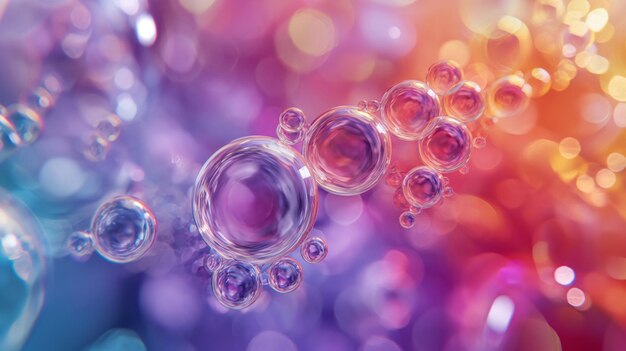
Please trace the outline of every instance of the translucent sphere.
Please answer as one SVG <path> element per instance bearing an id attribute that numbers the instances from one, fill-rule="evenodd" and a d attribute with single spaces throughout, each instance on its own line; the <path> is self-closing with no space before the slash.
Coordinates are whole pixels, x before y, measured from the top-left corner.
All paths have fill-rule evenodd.
<path id="1" fill-rule="evenodd" d="M 21 140 L 20 136 L 12 123 L 4 116 L 0 113 L 0 161 L 7 156 L 21 144 Z"/>
<path id="2" fill-rule="evenodd" d="M 415 215 L 409 211 L 406 211 L 401 214 L 399 218 L 399 222 L 402 227 L 406 229 L 409 229 L 413 227 L 415 223 Z"/>
<path id="3" fill-rule="evenodd" d="M 472 146 L 472 137 L 470 132 L 466 126 L 457 120 L 447 117 L 439 117 L 431 122 L 429 126 L 429 134 L 419 142 L 419 152 L 422 159 L 425 164 L 441 172 L 451 172 L 461 168 L 467 163 L 471 154 Z"/>
<path id="4" fill-rule="evenodd" d="M 96 127 L 96 132 L 97 136 L 105 139 L 110 142 L 116 141 L 121 133 L 121 120 L 118 116 L 114 115 L 109 115 L 104 119 L 100 121 Z"/>
<path id="5" fill-rule="evenodd" d="M 528 105 L 530 96 L 532 93 L 532 89 L 520 75 L 510 75 L 501 78 L 494 82 L 490 87 L 488 91 L 488 101 L 491 114 L 496 117 L 503 117 L 515 115 L 525 110 Z"/>
<path id="6" fill-rule="evenodd" d="M 152 212 L 142 201 L 130 196 L 118 196 L 106 202 L 99 207 L 94 215 L 91 226 L 91 230 L 96 244 L 96 249 L 102 256 L 111 261 L 122 263 L 130 262 L 139 259 L 150 249 L 156 238 L 156 220 Z"/>
<path id="7" fill-rule="evenodd" d="M 312 264 L 319 263 L 324 260 L 328 253 L 328 248 L 327 244 L 323 238 L 317 237 L 311 237 L 304 242 L 301 246 L 301 255 L 303 259 L 307 262 Z"/>
<path id="8" fill-rule="evenodd" d="M 324 113 L 313 122 L 307 132 L 303 145 L 303 152 L 314 177 L 320 186 L 329 192 L 340 195 L 353 195 L 362 193 L 374 187 L 384 175 L 390 162 L 391 154 L 391 140 L 386 128 L 370 114 L 352 107 L 337 107 Z"/>
<path id="9" fill-rule="evenodd" d="M 391 167 L 388 172 L 385 178 L 385 180 L 386 184 L 393 187 L 397 187 L 400 186 L 404 177 L 404 174 L 396 169 L 395 167 Z"/>
<path id="10" fill-rule="evenodd" d="M 219 268 L 222 264 L 223 263 L 223 259 L 221 255 L 214 253 L 210 253 L 212 254 L 207 255 L 205 259 L 204 266 L 207 271 L 212 272 Z"/>
<path id="11" fill-rule="evenodd" d="M 108 154 L 110 147 L 110 143 L 104 138 L 100 136 L 96 135 L 91 135 L 84 140 L 82 147 L 82 152 L 85 158 L 90 161 L 95 162 L 99 162 L 105 160 Z"/>
<path id="12" fill-rule="evenodd" d="M 305 132 L 301 129 L 297 131 L 289 131 L 285 129 L 279 125 L 276 130 L 277 138 L 282 142 L 288 145 L 294 145 L 303 140 L 304 133 Z"/>
<path id="13" fill-rule="evenodd" d="M 293 291 L 301 285 L 303 278 L 303 271 L 301 266 L 298 261 L 288 257 L 284 257 L 275 262 L 269 267 L 268 272 L 269 285 L 276 291 L 282 293 L 287 293 Z"/>
<path id="14" fill-rule="evenodd" d="M 73 256 L 77 258 L 84 257 L 89 255 L 94 252 L 95 246 L 94 239 L 90 232 L 82 231 L 76 231 L 69 235 L 66 242 L 67 249 L 69 253 Z"/>
<path id="15" fill-rule="evenodd" d="M 212 287 L 215 296 L 218 302 L 227 307 L 233 309 L 242 309 L 247 307 L 254 303 L 260 296 L 262 289 L 260 278 L 260 273 L 257 267 L 248 263 L 237 261 L 229 261 L 220 266 L 213 274 Z"/>
<path id="16" fill-rule="evenodd" d="M 565 57 L 574 57 L 578 53 L 586 49 L 591 46 L 594 40 L 594 33 L 589 28 L 585 22 L 576 22 L 566 28 L 563 33 L 563 40 L 562 52 Z"/>
<path id="17" fill-rule="evenodd" d="M 432 207 L 434 205 L 442 198 L 444 189 L 444 183 L 442 175 L 434 169 L 426 166 L 420 166 L 409 171 L 403 182 L 403 193 L 407 201 L 412 205 L 420 209 Z M 401 225 L 402 223 L 402 216 L 401 218 Z"/>
<path id="18" fill-rule="evenodd" d="M 438 94 L 443 95 L 447 92 L 454 86 L 463 80 L 463 73 L 461 68 L 455 61 L 439 61 L 430 66 L 426 78 L 426 82 L 430 88 Z"/>
<path id="19" fill-rule="evenodd" d="M 37 112 L 26 106 L 21 104 L 18 104 L 9 106 L 6 118 L 12 123 L 20 137 L 23 145 L 29 145 L 37 140 L 44 128 L 44 123 L 42 118 Z"/>
<path id="20" fill-rule="evenodd" d="M 28 94 L 24 100 L 24 104 L 36 112 L 40 114 L 45 114 L 49 109 L 53 107 L 54 103 L 54 99 L 50 92 L 46 89 L 42 87 L 37 87 L 29 94 Z"/>
<path id="21" fill-rule="evenodd" d="M 316 184 L 301 155 L 296 151 L 272 138 L 256 136 L 250 136 L 233 141 L 214 153 L 204 165 L 198 175 L 193 193 L 193 212 L 198 229 L 206 243 L 223 256 L 246 262 L 264 263 L 284 256 L 300 245 L 312 227 L 316 218 L 318 197 Z"/>
<path id="22" fill-rule="evenodd" d="M 439 101 L 435 92 L 422 82 L 414 80 L 402 82 L 387 90 L 382 99 L 382 115 L 384 123 L 394 135 L 404 140 L 417 140 L 423 137 L 424 131 L 429 121 L 440 114 Z"/>
<path id="23" fill-rule="evenodd" d="M 465 123 L 469 123 L 474 121 L 480 117 L 483 113 L 485 108 L 485 101 L 482 90 L 478 84 L 470 81 L 464 81 L 453 87 L 443 98 L 443 103 L 445 111 L 449 116 L 457 119 Z"/>
<path id="24" fill-rule="evenodd" d="M 306 121 L 306 117 L 303 111 L 295 107 L 291 107 L 282 112 L 279 118 L 279 126 L 285 130 L 289 132 L 297 132 L 303 129 L 305 125 Z"/>
<path id="25" fill-rule="evenodd" d="M 551 76 L 549 72 L 543 68 L 533 68 L 525 77 L 527 83 L 532 89 L 532 97 L 540 97 L 545 95 L 550 90 L 551 86 Z"/>

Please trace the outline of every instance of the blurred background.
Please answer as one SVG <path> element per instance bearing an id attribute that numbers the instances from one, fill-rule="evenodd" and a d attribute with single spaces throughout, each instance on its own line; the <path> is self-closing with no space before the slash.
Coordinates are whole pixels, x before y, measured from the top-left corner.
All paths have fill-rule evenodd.
<path id="1" fill-rule="evenodd" d="M 538 350 L 624 350 L 626 343 L 626 199 L 624 172 L 626 159 L 626 2 L 619 0 L 261 0 L 0 0 L 0 103 L 12 113 L 27 105 L 38 115 L 22 119 L 31 133 L 32 144 L 12 150 L 5 129 L 0 146 L 0 348 L 8 350 L 239 350 L 255 351 Z M 258 302 L 244 311 L 228 311 L 214 300 L 202 258 L 207 249 L 194 227 L 189 194 L 199 168 L 215 150 L 234 139 L 249 135 L 275 135 L 279 112 L 293 105 L 305 111 L 309 122 L 329 108 L 380 98 L 390 86 L 407 79 L 424 80 L 428 67 L 439 60 L 454 60 L 463 68 L 466 78 L 486 88 L 499 77 L 519 72 L 531 82 L 533 68 L 543 68 L 549 75 L 523 113 L 472 127 L 488 140 L 486 147 L 473 152 L 467 174 L 449 174 L 455 194 L 440 205 L 419 214 L 412 229 L 400 227 L 393 189 L 383 182 L 365 194 L 348 197 L 320 193 L 317 229 L 322 232 L 330 248 L 328 259 L 318 265 L 304 265 L 304 284 L 292 294 L 279 294 L 266 289 Z M 125 265 L 114 264 L 96 255 L 85 261 L 68 257 L 64 242 L 71 232 L 87 229 L 97 205 L 113 195 L 134 194 L 150 205 L 159 222 L 158 241 L 143 260 Z M 416 142 L 393 141 L 393 164 L 404 171 L 420 163 Z M 96 132 L 104 119 L 122 133 L 104 140 Z"/>

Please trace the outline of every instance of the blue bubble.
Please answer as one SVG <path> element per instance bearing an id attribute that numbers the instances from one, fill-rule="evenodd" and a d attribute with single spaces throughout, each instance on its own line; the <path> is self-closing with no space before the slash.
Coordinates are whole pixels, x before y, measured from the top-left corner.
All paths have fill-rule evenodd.
<path id="1" fill-rule="evenodd" d="M 277 292 L 285 293 L 290 292 L 296 289 L 301 285 L 303 278 L 302 266 L 295 260 L 291 258 L 281 258 L 269 267 L 268 272 L 269 285 Z"/>
<path id="2" fill-rule="evenodd" d="M 214 294 L 218 302 L 229 308 L 236 309 L 242 309 L 247 307 L 254 303 L 261 294 L 262 288 L 260 277 L 260 273 L 257 267 L 248 263 L 237 261 L 229 261 L 218 268 L 213 275 L 212 286 Z"/>

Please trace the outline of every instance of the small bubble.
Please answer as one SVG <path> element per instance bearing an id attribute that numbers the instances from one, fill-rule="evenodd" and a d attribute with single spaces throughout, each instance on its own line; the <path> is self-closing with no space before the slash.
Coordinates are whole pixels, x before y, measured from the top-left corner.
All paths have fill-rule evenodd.
<path id="1" fill-rule="evenodd" d="M 117 140 L 121 132 L 121 120 L 118 116 L 114 115 L 109 115 L 104 119 L 99 122 L 96 128 L 96 133 L 98 136 L 103 138 L 110 142 Z"/>
<path id="2" fill-rule="evenodd" d="M 46 113 L 53 107 L 54 103 L 54 99 L 50 92 L 46 89 L 42 87 L 37 87 L 23 99 L 23 103 L 30 108 L 41 115 Z"/>
<path id="3" fill-rule="evenodd" d="M 459 120 L 460 122 L 469 123 L 475 121 L 483 114 L 485 107 L 485 101 L 482 90 L 478 84 L 470 81 L 463 81 L 455 86 L 444 95 L 443 100 L 444 109 L 449 116 Z"/>
<path id="4" fill-rule="evenodd" d="M 12 123 L 0 112 L 0 161 L 5 156 L 9 155 L 11 151 L 15 150 L 21 144 L 21 140 L 20 136 Z"/>
<path id="5" fill-rule="evenodd" d="M 487 142 L 486 138 L 484 137 L 478 136 L 473 139 L 473 146 L 477 149 L 481 149 L 485 147 Z"/>
<path id="6" fill-rule="evenodd" d="M 427 73 L 426 82 L 430 88 L 434 90 L 438 95 L 443 95 L 449 91 L 454 86 L 463 80 L 463 73 L 459 65 L 453 61 L 440 61 L 430 66 Z"/>
<path id="7" fill-rule="evenodd" d="M 67 239 L 66 243 L 68 251 L 74 258 L 79 258 L 87 256 L 93 253 L 95 249 L 95 245 L 93 236 L 89 232 L 83 231 L 76 231 L 71 234 Z"/>
<path id="8" fill-rule="evenodd" d="M 379 111 L 381 106 L 379 101 L 375 100 L 371 100 L 367 102 L 367 106 L 366 108 L 369 113 L 375 113 Z"/>
<path id="9" fill-rule="evenodd" d="M 230 261 L 222 265 L 213 275 L 212 284 L 212 288 L 217 301 L 226 307 L 233 309 L 243 309 L 253 304 L 260 296 L 262 289 L 260 277 L 260 273 L 257 267 L 251 264 L 237 261 Z"/>
<path id="10" fill-rule="evenodd" d="M 401 214 L 399 218 L 399 222 L 402 227 L 406 229 L 409 229 L 413 227 L 415 223 L 415 216 L 412 212 L 408 211 L 406 211 Z"/>
<path id="11" fill-rule="evenodd" d="M 301 141 L 302 141 L 304 133 L 303 130 L 300 130 L 295 132 L 291 132 L 286 130 L 282 127 L 279 125 L 276 130 L 276 133 L 280 141 L 287 145 L 292 145 L 296 144 Z"/>
<path id="12" fill-rule="evenodd" d="M 536 98 L 543 96 L 548 93 L 551 87 L 551 77 L 549 72 L 543 68 L 533 68 L 525 77 L 528 84 L 532 89 L 532 97 Z"/>
<path id="13" fill-rule="evenodd" d="M 448 198 L 454 195 L 454 192 L 452 188 L 448 186 L 444 188 L 443 192 L 443 196 L 447 198 Z"/>
<path id="14" fill-rule="evenodd" d="M 399 172 L 395 166 L 391 167 L 387 174 L 385 178 L 386 184 L 393 187 L 397 187 L 401 185 L 404 175 L 400 172 Z"/>
<path id="15" fill-rule="evenodd" d="M 457 120 L 447 117 L 439 117 L 430 123 L 428 135 L 419 142 L 419 152 L 423 162 L 427 165 L 436 169 L 441 172 L 451 172 L 460 168 L 467 163 L 471 155 L 472 145 L 472 137 L 466 125 Z"/>
<path id="16" fill-rule="evenodd" d="M 21 146 L 33 144 L 37 140 L 44 128 L 44 123 L 41 117 L 37 112 L 26 106 L 21 104 L 17 104 L 9 106 L 6 117 L 12 124 L 19 135 L 22 142 Z"/>
<path id="17" fill-rule="evenodd" d="M 424 166 L 419 166 L 409 171 L 403 182 L 402 188 L 406 200 L 413 206 L 420 208 L 427 208 L 431 207 L 441 199 L 444 186 L 443 183 L 443 178 L 441 174 L 432 168 Z"/>
<path id="18" fill-rule="evenodd" d="M 357 108 L 362 111 L 366 111 L 367 110 L 367 106 L 368 104 L 367 100 L 360 100 L 357 105 Z"/>
<path id="19" fill-rule="evenodd" d="M 108 154 L 110 146 L 109 142 L 106 139 L 96 135 L 92 135 L 84 140 L 83 144 L 83 148 L 82 152 L 86 159 L 93 162 L 99 162 L 105 160 Z"/>
<path id="20" fill-rule="evenodd" d="M 209 272 L 212 272 L 216 270 L 220 267 L 223 262 L 223 257 L 216 253 L 212 253 L 208 255 L 207 255 L 205 259 L 204 265 L 205 269 Z"/>
<path id="21" fill-rule="evenodd" d="M 514 74 L 501 78 L 493 83 L 488 90 L 488 97 L 489 109 L 492 115 L 498 117 L 505 117 L 515 115 L 524 111 L 528 105 L 530 97 L 532 93 L 532 88 L 525 82 L 524 78 Z"/>
<path id="22" fill-rule="evenodd" d="M 418 140 L 423 137 L 424 133 L 429 122 L 440 114 L 439 100 L 436 93 L 424 83 L 419 81 L 412 80 L 402 82 L 389 89 L 384 95 L 382 101 L 382 117 L 384 122 L 391 132 L 403 140 Z"/>
<path id="23" fill-rule="evenodd" d="M 450 182 L 449 178 L 444 176 L 442 179 L 443 179 L 443 183 L 444 185 L 448 185 Z"/>
<path id="24" fill-rule="evenodd" d="M 322 238 L 318 237 L 313 237 L 308 239 L 302 244 L 301 249 L 301 255 L 304 260 L 309 263 L 319 263 L 324 260 L 328 253 L 328 247 L 326 242 Z"/>
<path id="25" fill-rule="evenodd" d="M 304 128 L 306 121 L 306 117 L 303 111 L 295 107 L 291 107 L 282 112 L 279 117 L 279 126 L 283 128 L 286 132 L 290 132 L 292 133 L 300 131 Z"/>
<path id="26" fill-rule="evenodd" d="M 280 259 L 271 265 L 268 270 L 269 284 L 275 291 L 282 293 L 287 293 L 296 289 L 301 285 L 303 278 L 303 273 L 301 265 L 294 259 L 286 257 Z"/>
<path id="27" fill-rule="evenodd" d="M 466 165 L 464 166 L 459 169 L 459 173 L 465 175 L 469 173 L 469 166 Z"/>

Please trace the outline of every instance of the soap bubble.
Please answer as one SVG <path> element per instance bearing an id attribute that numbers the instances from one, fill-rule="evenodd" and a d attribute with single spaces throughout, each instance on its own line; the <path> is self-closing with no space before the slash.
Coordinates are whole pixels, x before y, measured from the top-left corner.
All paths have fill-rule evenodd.
<path id="1" fill-rule="evenodd" d="M 454 119 L 447 117 L 440 117 L 430 122 L 429 129 L 429 134 L 419 142 L 419 152 L 422 159 L 425 164 L 442 172 L 452 172 L 464 166 L 467 162 L 471 154 L 472 146 L 472 137 L 467 127 L 462 123 Z"/>
<path id="2" fill-rule="evenodd" d="M 100 136 L 96 135 L 91 135 L 84 140 L 82 147 L 82 152 L 85 158 L 90 161 L 95 162 L 99 162 L 105 160 L 108 154 L 110 147 L 110 143 L 104 138 Z"/>
<path id="3" fill-rule="evenodd" d="M 121 120 L 118 116 L 114 115 L 109 115 L 99 122 L 96 127 L 96 132 L 97 136 L 105 139 L 110 142 L 117 140 L 121 132 Z"/>
<path id="4" fill-rule="evenodd" d="M 488 91 L 488 97 L 489 109 L 493 116 L 500 117 L 512 116 L 525 110 L 529 102 L 529 98 L 532 93 L 532 89 L 520 75 L 510 75 L 501 78 L 494 82 L 490 87 Z"/>
<path id="5" fill-rule="evenodd" d="M 205 259 L 204 265 L 206 270 L 210 272 L 212 272 L 219 268 L 222 264 L 223 263 L 223 259 L 219 254 L 215 253 L 210 253 L 212 254 L 207 255 Z"/>
<path id="6" fill-rule="evenodd" d="M 367 102 L 366 108 L 369 113 L 373 114 L 379 111 L 381 106 L 380 102 L 376 100 L 371 100 Z"/>
<path id="7" fill-rule="evenodd" d="M 440 110 L 438 97 L 435 92 L 422 82 L 414 80 L 399 83 L 388 90 L 384 95 L 382 99 L 382 116 L 385 124 L 393 134 L 404 140 L 417 140 L 423 137 L 423 133 L 429 121 L 439 115 Z"/>
<path id="8" fill-rule="evenodd" d="M 438 94 L 443 95 L 447 92 L 454 86 L 463 80 L 463 73 L 460 67 L 456 62 L 447 60 L 449 61 L 439 61 L 430 66 L 426 78 L 426 82 L 430 88 Z"/>
<path id="9" fill-rule="evenodd" d="M 287 258 L 282 258 L 275 262 L 269 267 L 268 272 L 269 284 L 276 292 L 287 293 L 296 289 L 301 285 L 303 278 L 302 266 L 294 259 L 286 257 Z"/>
<path id="10" fill-rule="evenodd" d="M 44 123 L 41 117 L 37 112 L 26 106 L 21 104 L 17 104 L 9 106 L 6 117 L 12 124 L 19 135 L 22 141 L 21 145 L 29 145 L 33 143 L 37 140 L 44 128 Z"/>
<path id="11" fill-rule="evenodd" d="M 79 258 L 87 256 L 93 253 L 95 246 L 94 239 L 90 232 L 82 231 L 76 231 L 69 235 L 66 242 L 68 252 L 75 258 Z"/>
<path id="12" fill-rule="evenodd" d="M 254 303 L 260 296 L 262 289 L 260 278 L 260 273 L 257 267 L 248 263 L 236 261 L 231 261 L 222 265 L 213 273 L 212 286 L 214 294 L 218 302 L 229 308 L 236 309 L 242 309 L 247 307 Z"/>
<path id="13" fill-rule="evenodd" d="M 14 126 L 4 115 L 0 114 L 0 162 L 6 157 L 21 144 L 21 140 L 20 136 L 16 130 Z"/>
<path id="14" fill-rule="evenodd" d="M 247 262 L 264 263 L 286 255 L 301 244 L 316 220 L 318 198 L 316 185 L 301 155 L 296 151 L 272 138 L 256 136 L 250 136 L 233 141 L 214 153 L 204 165 L 197 178 L 193 194 L 194 215 L 198 229 L 204 240 L 222 256 Z"/>
<path id="15" fill-rule="evenodd" d="M 534 68 L 527 74 L 525 78 L 527 83 L 532 89 L 532 97 L 540 97 L 546 94 L 550 90 L 551 86 L 551 77 L 549 72 L 543 68 L 537 67 L 539 68 Z"/>
<path id="16" fill-rule="evenodd" d="M 291 107 L 282 112 L 279 118 L 279 126 L 283 128 L 285 131 L 292 132 L 297 132 L 303 129 L 305 125 L 306 121 L 306 117 L 303 111 L 295 107 Z"/>
<path id="17" fill-rule="evenodd" d="M 281 126 L 279 125 L 276 130 L 277 137 L 278 137 L 280 141 L 288 145 L 292 145 L 296 144 L 301 141 L 302 141 L 304 135 L 304 131 L 301 129 L 297 131 L 289 131 L 285 129 Z"/>
<path id="18" fill-rule="evenodd" d="M 156 219 L 150 209 L 140 200 L 130 196 L 118 196 L 102 204 L 97 210 L 92 220 L 91 229 L 96 245 L 96 250 L 104 257 L 111 261 L 121 263 L 131 262 L 140 258 L 149 250 L 156 238 Z"/>
<path id="19" fill-rule="evenodd" d="M 391 140 L 386 128 L 370 114 L 352 107 L 343 106 L 332 109 L 324 113 L 313 122 L 307 132 L 303 146 L 304 155 L 318 184 L 329 192 L 340 195 L 354 195 L 362 193 L 374 187 L 383 176 L 390 162 L 391 154 Z"/>
<path id="20" fill-rule="evenodd" d="M 473 140 L 473 144 L 474 148 L 479 149 L 484 148 L 486 145 L 487 141 L 485 137 L 482 137 L 478 136 L 480 137 L 475 137 Z"/>
<path id="21" fill-rule="evenodd" d="M 401 214 L 399 218 L 399 222 L 402 227 L 406 229 L 409 229 L 413 227 L 415 223 L 415 214 L 409 211 L 406 211 Z"/>
<path id="22" fill-rule="evenodd" d="M 485 101 L 482 90 L 478 84 L 470 81 L 463 81 L 452 88 L 443 98 L 443 103 L 445 111 L 449 116 L 457 119 L 465 123 L 469 123 L 474 121 L 480 117 L 483 113 L 485 108 Z"/>
<path id="23" fill-rule="evenodd" d="M 419 166 L 408 172 L 403 182 L 403 193 L 407 201 L 412 205 L 418 208 L 429 208 L 436 204 L 443 196 L 444 184 L 442 175 L 434 169 L 426 166 Z"/>
<path id="24" fill-rule="evenodd" d="M 309 263 L 319 263 L 324 260 L 328 253 L 328 247 L 326 242 L 322 238 L 318 237 L 311 237 L 304 242 L 301 246 L 301 255 L 304 260 Z"/>
<path id="25" fill-rule="evenodd" d="M 42 115 L 46 113 L 53 107 L 54 103 L 54 99 L 50 92 L 46 89 L 42 87 L 37 87 L 30 93 L 24 98 L 23 104 L 27 106 L 39 114 Z"/>
<path id="26" fill-rule="evenodd" d="M 396 167 L 395 166 L 390 168 L 385 178 L 386 184 L 393 187 L 397 187 L 401 185 L 404 175 L 402 172 L 398 171 Z"/>

